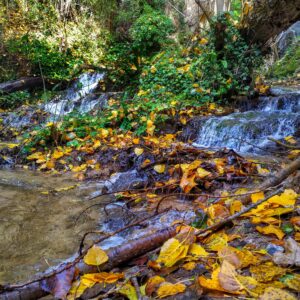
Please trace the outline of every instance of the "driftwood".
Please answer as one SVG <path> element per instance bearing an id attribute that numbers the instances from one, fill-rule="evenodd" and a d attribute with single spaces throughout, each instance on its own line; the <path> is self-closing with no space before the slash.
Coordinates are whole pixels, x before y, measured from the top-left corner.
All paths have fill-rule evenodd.
<path id="1" fill-rule="evenodd" d="M 43 79 L 40 77 L 25 77 L 17 80 L 10 81 L 2 83 L 0 83 L 0 91 L 4 93 L 10 93 L 18 91 L 27 90 L 31 90 L 38 87 L 42 87 L 43 85 Z"/>
<path id="2" fill-rule="evenodd" d="M 109 258 L 108 262 L 99 268 L 86 265 L 83 261 L 81 256 L 77 256 L 74 260 L 69 263 L 61 265 L 53 271 L 44 273 L 43 276 L 36 280 L 23 284 L 6 287 L 0 288 L 0 300 L 29 300 L 38 299 L 48 294 L 45 290 L 45 286 L 49 287 L 54 286 L 59 282 L 59 275 L 75 267 L 82 274 L 90 273 L 109 270 L 126 262 L 134 258 L 142 255 L 162 245 L 168 239 L 175 236 L 176 232 L 175 227 L 168 227 L 148 236 L 136 239 L 120 246 L 109 249 L 107 252 Z M 255 188 L 256 191 L 265 190 L 278 185 L 288 177 L 300 168 L 300 156 L 289 165 L 274 176 L 266 180 L 260 185 Z M 198 232 L 197 234 L 201 236 L 212 231 L 216 230 L 232 221 L 248 211 L 254 208 L 258 205 L 266 201 L 275 194 L 279 193 L 282 189 L 278 189 L 264 199 L 254 204 L 250 205 L 242 211 L 219 223 Z"/>

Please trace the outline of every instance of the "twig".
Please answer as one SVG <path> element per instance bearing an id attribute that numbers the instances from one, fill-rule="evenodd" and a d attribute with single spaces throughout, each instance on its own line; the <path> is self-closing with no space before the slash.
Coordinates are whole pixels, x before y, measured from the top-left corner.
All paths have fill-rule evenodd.
<path id="1" fill-rule="evenodd" d="M 255 208 L 261 204 L 267 201 L 267 200 L 281 192 L 282 192 L 283 188 L 281 187 L 267 196 L 263 199 L 254 203 L 253 203 L 239 212 L 225 219 L 220 222 L 210 226 L 203 230 L 199 230 L 196 234 L 198 236 L 205 236 L 211 232 L 220 228 L 241 216 L 246 213 Z"/>
<path id="2" fill-rule="evenodd" d="M 268 141 L 269 140 L 276 143 L 277 144 L 284 147 L 291 149 L 298 150 L 300 149 L 300 145 L 295 146 L 286 144 L 274 138 L 270 137 L 268 137 Z"/>

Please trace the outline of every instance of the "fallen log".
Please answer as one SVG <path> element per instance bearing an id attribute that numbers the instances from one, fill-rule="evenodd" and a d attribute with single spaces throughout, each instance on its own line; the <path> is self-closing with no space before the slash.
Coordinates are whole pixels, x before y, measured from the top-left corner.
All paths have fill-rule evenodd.
<path id="1" fill-rule="evenodd" d="M 134 258 L 142 255 L 162 245 L 167 240 L 175 236 L 176 232 L 175 227 L 168 227 L 145 237 L 138 238 L 116 247 L 110 248 L 107 252 L 109 259 L 107 263 L 99 267 L 86 265 L 83 261 L 81 256 L 80 258 L 76 257 L 72 262 L 60 265 L 54 272 L 52 270 L 45 273 L 42 277 L 37 280 L 21 285 L 2 287 L 2 292 L 0 286 L 0 300 L 35 300 L 47 295 L 50 292 L 45 291 L 45 286 L 55 286 L 57 279 L 57 275 L 69 269 L 76 267 L 80 274 L 92 273 L 102 271 L 107 271 L 128 261 Z"/>
<path id="2" fill-rule="evenodd" d="M 27 90 L 31 90 L 38 87 L 38 88 L 43 87 L 43 79 L 40 77 L 24 77 L 17 80 L 10 81 L 2 83 L 0 83 L 0 92 L 5 93 L 10 93 L 18 91 Z"/>

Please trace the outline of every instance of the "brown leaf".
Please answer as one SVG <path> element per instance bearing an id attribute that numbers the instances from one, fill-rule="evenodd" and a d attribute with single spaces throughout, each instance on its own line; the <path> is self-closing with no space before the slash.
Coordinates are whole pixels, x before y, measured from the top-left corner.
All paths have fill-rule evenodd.
<path id="1" fill-rule="evenodd" d="M 294 265 L 299 267 L 300 265 L 300 247 L 298 243 L 294 240 L 292 238 L 288 238 L 285 243 L 285 253 L 277 252 L 275 253 L 273 257 L 273 261 L 277 264 L 283 266 L 292 266 Z"/>
<path id="2" fill-rule="evenodd" d="M 258 299 L 261 300 L 296 300 L 296 297 L 295 297 L 291 294 L 281 289 L 276 288 L 272 287 L 268 287 L 265 291 L 263 295 Z"/>
<path id="3" fill-rule="evenodd" d="M 231 292 L 235 292 L 239 291 L 244 288 L 243 287 L 237 279 L 237 274 L 234 266 L 231 264 L 226 260 L 224 260 L 221 266 L 220 272 L 218 276 L 219 282 L 222 288 L 227 291 Z"/>

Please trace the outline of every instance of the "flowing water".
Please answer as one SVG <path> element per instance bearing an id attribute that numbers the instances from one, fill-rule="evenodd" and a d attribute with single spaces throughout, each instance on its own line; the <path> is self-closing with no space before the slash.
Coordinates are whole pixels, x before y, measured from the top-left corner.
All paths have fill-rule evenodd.
<path id="1" fill-rule="evenodd" d="M 79 223 L 75 224 L 75 220 L 87 204 L 83 199 L 85 195 L 96 187 L 78 187 L 71 189 L 77 183 L 65 176 L 52 176 L 26 170 L 0 170 L 0 266 L 0 284 L 27 280 L 35 274 L 57 264 L 75 253 L 78 248 L 81 236 L 87 231 L 94 230 L 101 220 L 101 215 L 97 209 L 91 210 L 81 218 Z M 66 188 L 66 191 L 47 194 L 43 193 L 54 189 Z"/>
<path id="2" fill-rule="evenodd" d="M 299 134 L 300 122 L 300 90 L 293 91 L 277 88 L 272 91 L 278 95 L 270 97 L 261 97 L 256 104 L 249 104 L 245 107 L 246 111 L 234 113 L 223 117 L 212 117 L 200 122 L 199 127 L 198 136 L 194 146 L 203 147 L 215 148 L 224 147 L 231 148 L 243 153 L 261 153 L 265 149 L 272 144 L 267 137 L 272 137 L 276 139 L 281 139 L 287 136 L 295 135 Z"/>

